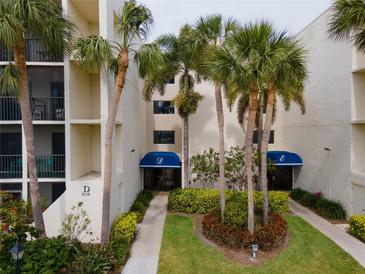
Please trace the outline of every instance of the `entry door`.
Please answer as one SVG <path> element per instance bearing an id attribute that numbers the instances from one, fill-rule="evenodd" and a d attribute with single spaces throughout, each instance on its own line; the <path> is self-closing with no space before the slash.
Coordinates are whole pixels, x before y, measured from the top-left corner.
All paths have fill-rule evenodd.
<path id="1" fill-rule="evenodd" d="M 276 165 L 274 174 L 271 176 L 269 176 L 269 189 L 272 190 L 281 190 L 288 191 L 292 189 L 292 167 L 290 166 L 277 166 Z"/>
<path id="2" fill-rule="evenodd" d="M 54 156 L 53 166 L 53 170 L 56 171 L 60 172 L 64 172 L 65 168 L 64 156 L 61 155 L 65 155 L 65 136 L 63 132 L 55 132 L 53 133 L 52 134 L 52 154 L 58 156 Z"/>

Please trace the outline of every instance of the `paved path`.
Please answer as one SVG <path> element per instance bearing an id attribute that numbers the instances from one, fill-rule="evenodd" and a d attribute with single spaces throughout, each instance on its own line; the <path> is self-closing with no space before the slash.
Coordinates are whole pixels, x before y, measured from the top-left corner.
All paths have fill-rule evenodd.
<path id="1" fill-rule="evenodd" d="M 316 214 L 296 202 L 291 200 L 290 203 L 290 208 L 293 213 L 299 216 L 305 220 L 322 233 L 332 240 L 350 255 L 364 267 L 365 267 L 365 244 L 350 235 L 346 232 L 332 224 L 326 220 L 320 217 Z"/>
<path id="2" fill-rule="evenodd" d="M 147 210 L 143 221 L 140 225 L 136 238 L 131 249 L 131 255 L 121 274 L 157 274 L 160 249 L 167 210 L 168 195 L 165 193 L 159 193 L 152 200 Z"/>

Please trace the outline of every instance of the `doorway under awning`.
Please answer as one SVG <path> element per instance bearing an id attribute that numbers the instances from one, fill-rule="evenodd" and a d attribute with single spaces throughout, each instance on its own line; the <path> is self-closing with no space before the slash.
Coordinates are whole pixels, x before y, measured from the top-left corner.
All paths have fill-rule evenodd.
<path id="1" fill-rule="evenodd" d="M 170 190 L 181 187 L 181 161 L 179 156 L 174 152 L 149 152 L 140 161 L 139 165 L 143 170 L 143 184 L 145 189 L 156 190 Z"/>
<path id="2" fill-rule="evenodd" d="M 303 165 L 303 161 L 301 157 L 297 154 L 292 152 L 284 151 L 269 151 L 267 154 L 267 158 L 273 161 L 274 167 L 275 165 L 275 170 L 272 174 L 268 174 L 269 180 L 269 190 L 284 190 L 289 191 L 294 187 L 295 179 L 295 173 L 297 169 Z"/>
<path id="3" fill-rule="evenodd" d="M 292 152 L 284 151 L 269 151 L 267 154 L 267 158 L 272 160 L 273 161 L 275 166 L 302 166 L 303 164 L 303 162 L 301 158 L 298 154 Z"/>
<path id="4" fill-rule="evenodd" d="M 144 156 L 140 162 L 140 167 L 143 168 L 181 168 L 181 163 L 180 158 L 176 153 L 172 152 L 149 152 Z"/>

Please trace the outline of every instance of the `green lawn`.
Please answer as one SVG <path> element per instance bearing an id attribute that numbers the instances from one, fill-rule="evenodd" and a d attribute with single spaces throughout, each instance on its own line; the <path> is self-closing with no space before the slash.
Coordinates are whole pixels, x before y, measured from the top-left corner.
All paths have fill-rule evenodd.
<path id="1" fill-rule="evenodd" d="M 159 262 L 159 273 L 173 274 L 178 273 L 191 273 L 195 274 L 210 273 L 286 273 L 294 274 L 301 273 L 349 273 L 353 274 L 358 273 L 365 273 L 365 271 L 357 262 L 334 243 L 299 217 L 290 216 L 286 217 L 289 227 L 290 238 L 288 248 L 277 257 L 261 266 L 256 268 L 250 267 L 243 267 L 234 263 L 227 261 L 222 253 L 214 248 L 204 243 L 193 234 L 193 218 L 176 215 L 168 215 L 166 220 Z"/>

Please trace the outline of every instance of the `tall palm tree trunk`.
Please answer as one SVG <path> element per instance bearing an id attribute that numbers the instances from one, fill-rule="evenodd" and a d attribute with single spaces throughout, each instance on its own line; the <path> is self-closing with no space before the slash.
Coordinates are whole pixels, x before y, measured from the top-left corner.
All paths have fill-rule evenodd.
<path id="1" fill-rule="evenodd" d="M 117 78 L 116 79 L 115 89 L 110 109 L 109 110 L 108 117 L 106 125 L 104 147 L 105 151 L 104 166 L 103 199 L 102 212 L 101 244 L 105 246 L 109 243 L 110 215 L 110 196 L 111 184 L 112 162 L 112 140 L 118 107 L 125 82 L 128 65 L 128 51 L 124 48 L 120 53 L 118 57 L 118 65 L 119 65 Z"/>
<path id="2" fill-rule="evenodd" d="M 268 94 L 265 122 L 262 140 L 261 150 L 260 151 L 261 167 L 260 180 L 262 185 L 263 201 L 263 216 L 264 224 L 268 224 L 269 203 L 268 194 L 268 190 L 267 167 L 267 154 L 271 128 L 272 122 L 273 112 L 275 101 L 275 89 L 269 87 Z"/>
<path id="3" fill-rule="evenodd" d="M 250 89 L 249 94 L 249 106 L 247 128 L 246 132 L 245 149 L 245 160 L 247 183 L 248 209 L 248 229 L 251 234 L 255 233 L 254 232 L 254 214 L 253 187 L 252 154 L 253 135 L 255 126 L 255 122 L 257 109 L 257 97 L 258 93 L 255 89 Z"/>
<path id="4" fill-rule="evenodd" d="M 183 155 L 184 161 L 183 159 L 184 173 L 184 186 L 190 186 L 189 183 L 189 123 L 188 116 L 184 117 L 183 118 Z"/>
<path id="5" fill-rule="evenodd" d="M 257 129 L 258 137 L 257 145 L 258 143 L 257 149 L 259 153 L 261 150 L 263 130 L 263 116 L 264 100 L 262 92 L 261 92 L 259 100 L 260 100 L 259 111 L 259 117 Z M 262 169 L 261 168 L 261 157 L 260 160 L 258 163 L 258 175 L 260 182 L 260 184 L 259 184 L 262 191 L 262 189 L 261 174 Z"/>
<path id="6" fill-rule="evenodd" d="M 219 176 L 220 196 L 221 218 L 222 223 L 224 220 L 225 198 L 224 193 L 225 189 L 225 185 L 224 164 L 225 164 L 224 159 L 225 154 L 224 139 L 224 117 L 222 99 L 221 88 L 221 84 L 216 82 L 215 87 L 215 96 L 217 116 L 218 125 L 219 131 L 218 130 L 219 146 Z"/>
<path id="7" fill-rule="evenodd" d="M 28 84 L 28 80 L 26 63 L 25 48 L 25 41 L 23 38 L 17 45 L 17 46 L 13 48 L 14 52 L 14 62 L 18 69 L 20 73 L 20 88 L 18 98 L 20 104 L 21 110 L 22 121 L 23 125 L 26 144 L 28 168 L 30 187 L 30 194 L 32 207 L 32 211 L 36 228 L 41 230 L 41 237 L 45 236 L 45 228 L 40 199 L 39 186 L 36 170 L 36 166 L 34 142 L 34 136 L 31 111 L 30 104 Z"/>

